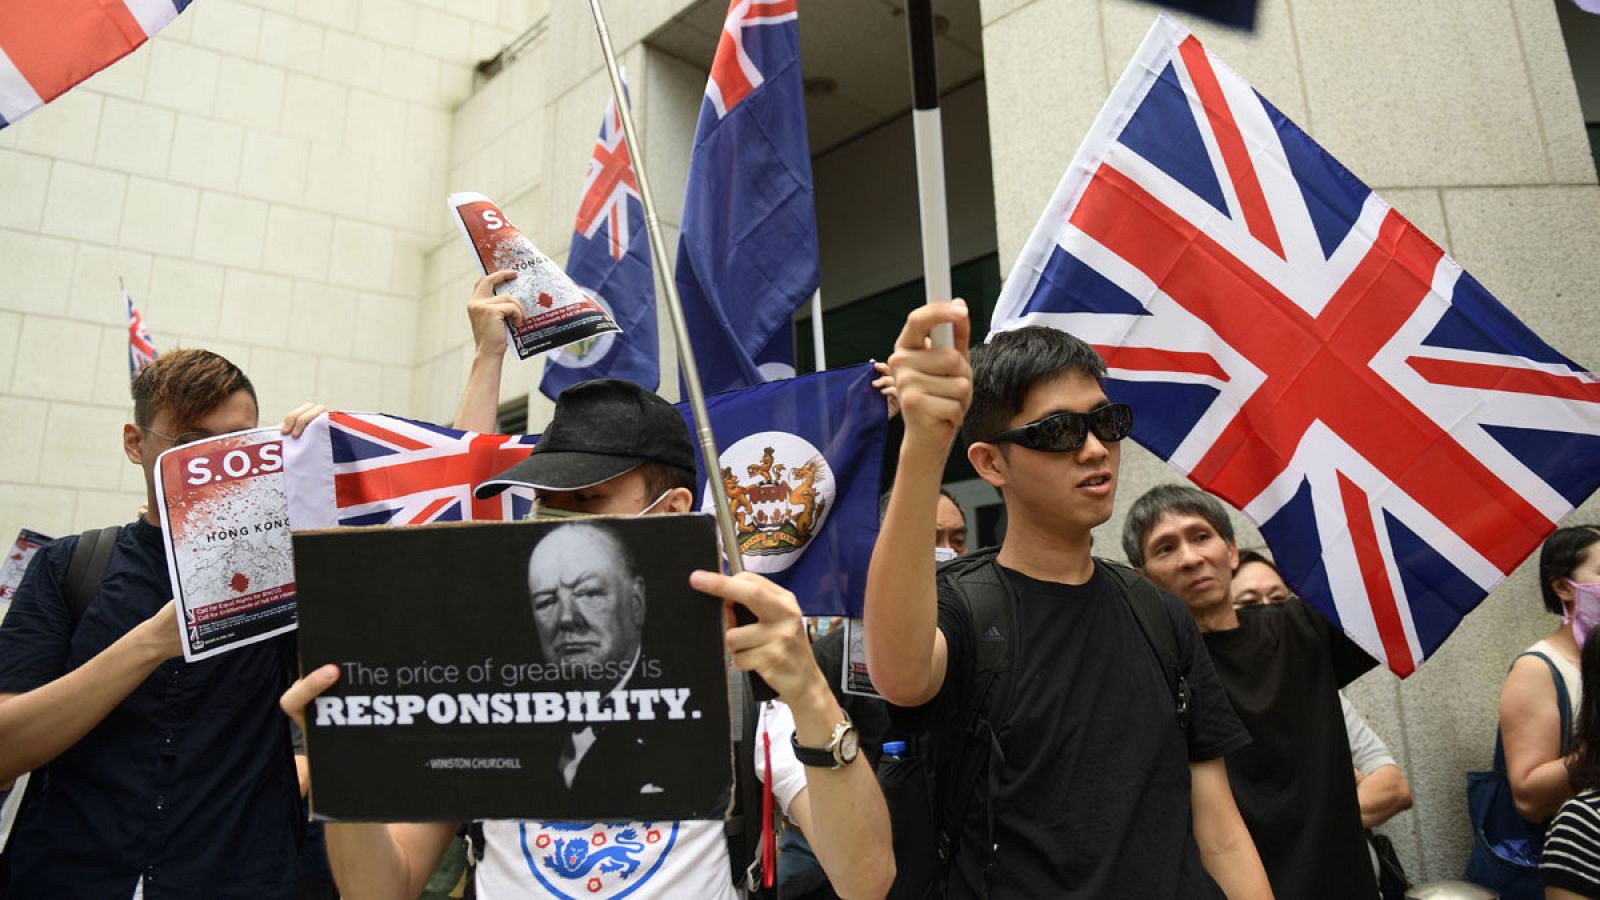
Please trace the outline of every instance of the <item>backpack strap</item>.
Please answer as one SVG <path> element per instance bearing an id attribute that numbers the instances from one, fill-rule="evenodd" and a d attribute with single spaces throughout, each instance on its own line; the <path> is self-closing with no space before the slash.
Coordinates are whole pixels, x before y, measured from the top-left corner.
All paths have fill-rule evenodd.
<path id="1" fill-rule="evenodd" d="M 109 526 L 85 531 L 79 537 L 71 556 L 63 588 L 64 598 L 69 613 L 71 628 L 74 632 L 97 593 L 119 534 L 121 526 Z"/>
<path id="2" fill-rule="evenodd" d="M 1178 646 L 1176 631 L 1158 588 L 1132 568 L 1109 560 L 1094 558 L 1096 568 L 1110 576 L 1133 615 L 1146 641 L 1159 662 L 1173 699 L 1180 728 L 1187 732 L 1189 723 L 1190 690 Z"/>
<path id="3" fill-rule="evenodd" d="M 1560 753 L 1564 757 L 1571 752 L 1573 739 L 1572 732 L 1572 715 L 1570 698 L 1564 679 L 1552 659 L 1541 651 L 1525 651 L 1513 659 L 1512 666 L 1523 657 L 1531 656 L 1542 660 L 1549 669 L 1557 695 L 1560 720 Z M 1504 775 L 1506 771 L 1502 738 L 1497 724 L 1493 766 L 1493 770 Z"/>
<path id="4" fill-rule="evenodd" d="M 953 860 L 970 807 L 980 782 L 990 786 L 984 793 L 986 838 L 984 871 L 985 877 L 994 865 L 995 788 L 1004 774 L 1005 756 L 997 734 L 1010 719 L 1019 639 L 1016 623 L 1016 599 L 996 560 L 998 548 L 989 548 L 940 566 L 940 581 L 955 587 L 966 606 L 973 629 L 967 637 L 972 648 L 973 677 L 964 690 L 957 709 L 961 740 L 948 768 L 941 767 L 938 780 L 943 798 L 939 805 L 942 815 L 936 846 L 940 866 L 946 870 Z"/>

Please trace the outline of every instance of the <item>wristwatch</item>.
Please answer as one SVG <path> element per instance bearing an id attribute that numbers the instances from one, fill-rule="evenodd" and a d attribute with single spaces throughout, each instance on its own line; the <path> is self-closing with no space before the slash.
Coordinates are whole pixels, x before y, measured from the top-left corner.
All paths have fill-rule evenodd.
<path id="1" fill-rule="evenodd" d="M 791 734 L 791 745 L 797 759 L 806 766 L 835 769 L 851 764 L 856 758 L 859 751 L 859 738 L 858 733 L 847 713 L 842 721 L 834 727 L 828 745 L 823 748 L 814 748 L 804 747 L 799 744 L 797 733 Z"/>

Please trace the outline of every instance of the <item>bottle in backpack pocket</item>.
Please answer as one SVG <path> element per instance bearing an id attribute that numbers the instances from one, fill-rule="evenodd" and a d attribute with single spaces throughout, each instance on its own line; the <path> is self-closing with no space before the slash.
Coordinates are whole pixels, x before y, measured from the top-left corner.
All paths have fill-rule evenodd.
<path id="1" fill-rule="evenodd" d="M 932 773 L 926 768 L 925 761 L 906 740 L 886 740 L 883 745 L 877 775 L 890 816 L 897 872 L 896 879 L 888 895 L 891 900 L 927 897 L 942 881 L 943 867 L 938 857 L 938 817 L 934 808 Z"/>

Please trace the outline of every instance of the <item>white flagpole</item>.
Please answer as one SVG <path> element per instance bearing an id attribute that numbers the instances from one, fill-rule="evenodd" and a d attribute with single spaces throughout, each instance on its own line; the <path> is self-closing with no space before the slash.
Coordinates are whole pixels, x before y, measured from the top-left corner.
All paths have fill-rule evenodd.
<path id="1" fill-rule="evenodd" d="M 931 0 L 909 0 L 906 4 L 914 105 L 912 110 L 925 288 L 928 303 L 949 302 L 952 297 L 941 119 Z M 932 333 L 932 344 L 937 347 L 950 347 L 954 343 L 950 325 L 940 325 Z"/>
<path id="2" fill-rule="evenodd" d="M 742 560 L 725 489 L 720 476 L 720 458 L 710 424 L 700 379 L 675 283 L 670 274 L 671 267 L 642 160 L 642 146 L 638 139 L 602 9 L 599 0 L 590 0 L 591 9 L 628 148 L 635 178 L 639 191 L 657 279 L 666 302 L 674 332 L 680 368 L 698 435 L 702 458 L 730 573 L 737 574 L 743 571 Z"/>
<path id="3" fill-rule="evenodd" d="M 819 289 L 812 294 L 810 302 L 812 339 L 814 352 L 814 370 L 818 372 L 824 371 L 827 367 L 825 352 L 825 344 L 823 322 L 823 313 Z"/>

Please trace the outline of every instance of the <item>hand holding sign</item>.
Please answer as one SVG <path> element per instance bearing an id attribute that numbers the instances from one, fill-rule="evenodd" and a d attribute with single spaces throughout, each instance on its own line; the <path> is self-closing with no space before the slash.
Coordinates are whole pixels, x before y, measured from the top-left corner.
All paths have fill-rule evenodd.
<path id="1" fill-rule="evenodd" d="M 757 673 L 784 701 L 793 705 L 814 690 L 828 691 L 826 682 L 814 661 L 797 600 L 792 593 L 760 575 L 747 571 L 731 577 L 710 571 L 698 570 L 690 574 L 690 585 L 698 590 L 746 608 L 755 615 L 757 621 L 729 629 L 724 638 L 737 669 Z"/>

